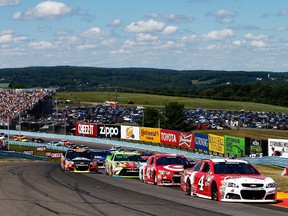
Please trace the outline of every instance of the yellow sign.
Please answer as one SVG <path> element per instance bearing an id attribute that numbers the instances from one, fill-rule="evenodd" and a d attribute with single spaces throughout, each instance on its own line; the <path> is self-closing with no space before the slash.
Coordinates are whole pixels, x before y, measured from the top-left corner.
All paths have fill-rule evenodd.
<path id="1" fill-rule="evenodd" d="M 209 151 L 217 152 L 221 154 L 224 154 L 224 136 L 220 136 L 211 134 L 208 135 Z"/>
<path id="2" fill-rule="evenodd" d="M 140 127 L 140 140 L 143 141 L 156 143 L 160 143 L 160 129 L 150 128 L 144 127 Z"/>

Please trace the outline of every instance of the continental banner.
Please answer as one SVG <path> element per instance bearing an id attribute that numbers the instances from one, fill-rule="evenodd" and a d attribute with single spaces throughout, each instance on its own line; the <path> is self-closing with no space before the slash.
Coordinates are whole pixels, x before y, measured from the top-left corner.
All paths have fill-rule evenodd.
<path id="1" fill-rule="evenodd" d="M 288 140 L 286 139 L 268 139 L 268 152 L 269 156 L 278 156 L 287 157 L 288 159 Z"/>
<path id="2" fill-rule="evenodd" d="M 224 154 L 224 136 L 220 136 L 211 134 L 208 134 L 209 151 L 218 152 L 216 153 Z"/>
<path id="3" fill-rule="evenodd" d="M 139 127 L 129 126 L 122 126 L 121 124 L 121 139 L 134 140 L 140 141 L 138 140 L 140 140 L 140 129 Z"/>
<path id="4" fill-rule="evenodd" d="M 160 129 L 158 128 L 155 129 L 155 128 L 140 127 L 140 140 L 143 141 L 147 142 L 160 143 Z"/>
<path id="5" fill-rule="evenodd" d="M 225 142 L 225 153 L 227 153 L 231 155 L 236 155 L 241 157 L 244 156 L 245 152 L 245 140 L 246 139 L 233 136 L 226 136 L 225 134 L 224 138 Z"/>

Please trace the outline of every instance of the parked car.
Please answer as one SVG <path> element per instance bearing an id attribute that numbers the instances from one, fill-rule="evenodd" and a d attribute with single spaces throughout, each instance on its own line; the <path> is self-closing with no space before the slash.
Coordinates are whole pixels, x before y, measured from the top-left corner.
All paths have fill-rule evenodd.
<path id="1" fill-rule="evenodd" d="M 38 137 L 34 138 L 34 137 L 30 140 L 32 140 L 32 142 L 40 143 L 44 143 L 45 141 L 41 138 L 36 138 Z"/>

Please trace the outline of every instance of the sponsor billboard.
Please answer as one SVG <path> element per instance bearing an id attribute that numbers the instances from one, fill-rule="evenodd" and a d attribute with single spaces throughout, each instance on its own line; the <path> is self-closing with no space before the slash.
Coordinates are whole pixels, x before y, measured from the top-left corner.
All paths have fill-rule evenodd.
<path id="1" fill-rule="evenodd" d="M 208 135 L 204 134 L 195 133 L 195 137 L 194 139 L 195 145 L 195 149 L 204 151 L 208 151 Z"/>
<path id="2" fill-rule="evenodd" d="M 162 129 L 160 131 L 160 143 L 168 145 L 177 146 L 179 146 L 179 139 L 180 133 L 177 131 Z"/>
<path id="3" fill-rule="evenodd" d="M 80 136 L 84 136 L 95 137 L 97 136 L 97 124 L 93 124 L 77 122 L 75 125 L 75 131 L 76 135 Z"/>
<path id="4" fill-rule="evenodd" d="M 220 136 L 211 134 L 208 134 L 208 144 L 209 142 L 208 147 L 209 151 L 218 152 L 216 153 L 224 154 L 224 136 Z"/>
<path id="5" fill-rule="evenodd" d="M 121 124 L 121 139 L 134 140 L 135 140 L 139 141 L 140 139 L 140 129 L 139 127 L 129 126 L 122 126 Z"/>
<path id="6" fill-rule="evenodd" d="M 268 142 L 268 155 L 271 156 L 278 156 L 287 157 L 288 159 L 288 140 L 286 139 L 270 139 L 269 137 Z"/>
<path id="7" fill-rule="evenodd" d="M 98 137 L 103 138 L 120 138 L 121 136 L 121 128 L 120 126 L 110 125 L 98 125 Z"/>
<path id="8" fill-rule="evenodd" d="M 231 154 L 232 155 L 236 155 L 241 157 L 244 156 L 245 152 L 245 140 L 246 139 L 233 136 L 226 136 L 225 134 L 224 138 L 225 142 L 225 153 Z"/>
<path id="9" fill-rule="evenodd" d="M 140 127 L 140 140 L 143 141 L 156 143 L 160 143 L 160 129 L 158 128 L 155 129 L 155 128 Z"/>
<path id="10" fill-rule="evenodd" d="M 184 148 L 194 149 L 195 148 L 194 139 L 194 135 L 193 133 L 181 132 L 180 131 L 179 142 L 179 147 Z"/>

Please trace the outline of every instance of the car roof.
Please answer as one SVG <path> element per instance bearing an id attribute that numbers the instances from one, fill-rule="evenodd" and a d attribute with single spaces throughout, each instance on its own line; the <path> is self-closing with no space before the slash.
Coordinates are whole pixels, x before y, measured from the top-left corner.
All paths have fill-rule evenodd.
<path id="1" fill-rule="evenodd" d="M 120 154 L 123 155 L 121 154 L 134 155 L 141 155 L 137 152 L 125 151 L 118 151 L 114 152 L 114 155 Z"/>
<path id="2" fill-rule="evenodd" d="M 161 154 L 155 154 L 155 157 L 177 157 L 178 156 L 182 157 L 185 155 L 181 154 L 175 154 L 163 153 L 165 154 L 159 153 Z"/>
<path id="3" fill-rule="evenodd" d="M 238 159 L 234 159 L 222 158 L 215 158 L 213 159 L 208 159 L 210 160 L 214 163 L 224 162 L 233 163 L 233 162 L 236 163 L 234 162 L 239 163 L 248 163 L 247 161 Z"/>

